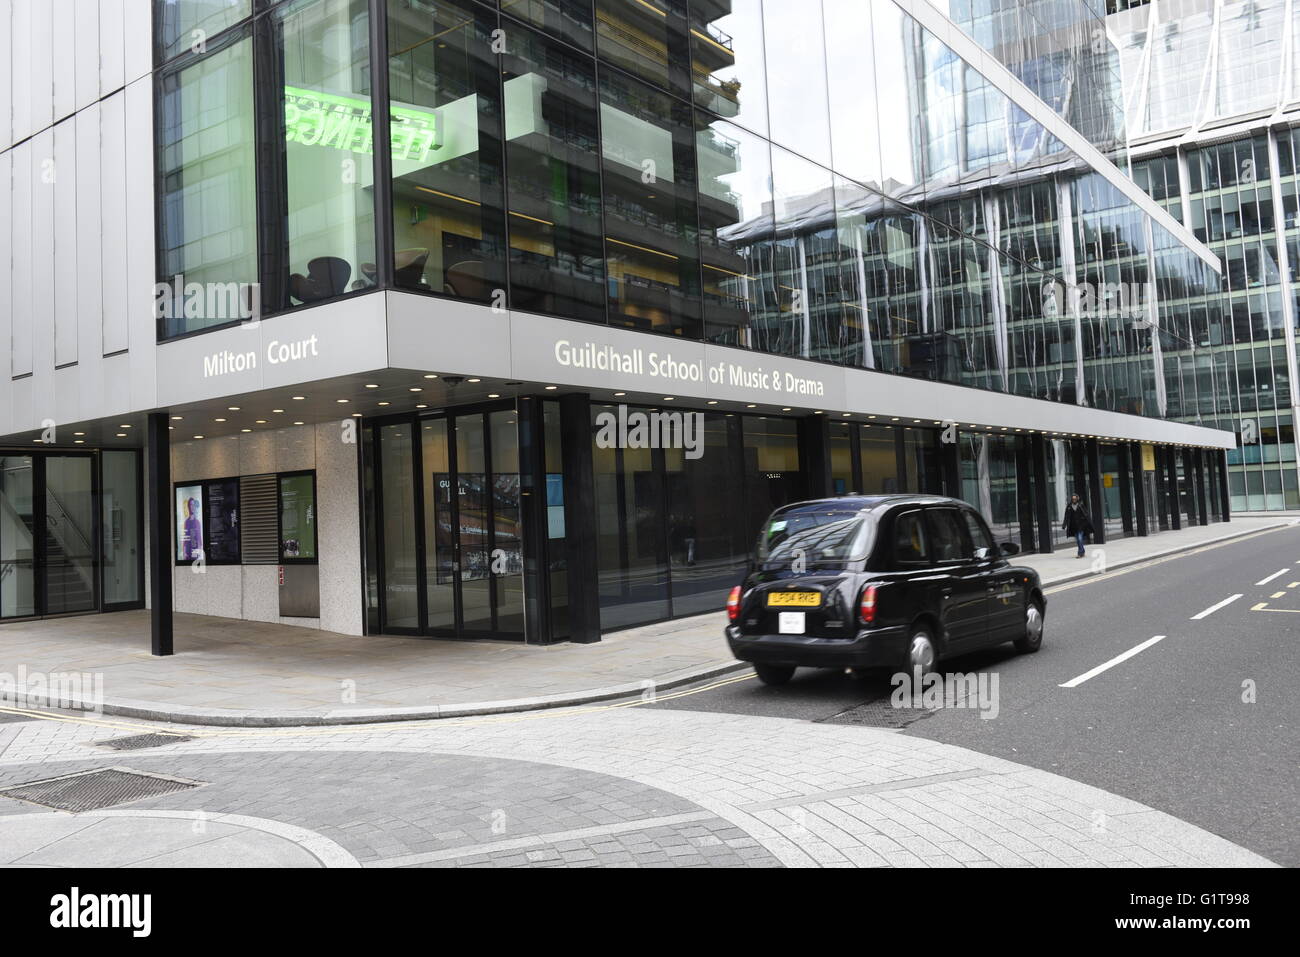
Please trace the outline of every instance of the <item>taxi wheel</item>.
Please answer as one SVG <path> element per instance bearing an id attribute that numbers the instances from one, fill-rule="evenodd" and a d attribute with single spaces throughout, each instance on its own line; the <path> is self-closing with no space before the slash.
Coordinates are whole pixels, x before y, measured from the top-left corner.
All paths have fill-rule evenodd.
<path id="1" fill-rule="evenodd" d="M 790 666 L 755 664 L 754 669 L 757 676 L 762 683 L 771 686 L 777 686 L 786 684 L 794 674 L 795 668 Z"/>
<path id="2" fill-rule="evenodd" d="M 1032 598 L 1027 605 L 1026 612 L 1024 636 L 1014 641 L 1014 646 L 1018 652 L 1027 654 L 1037 652 L 1040 648 L 1042 643 L 1044 623 L 1043 609 L 1040 602 Z"/>
<path id="3" fill-rule="evenodd" d="M 914 631 L 909 640 L 907 669 L 909 674 L 915 672 L 919 669 L 921 674 L 925 675 L 934 672 L 938 659 L 938 653 L 932 637 L 929 631 L 924 625 Z"/>

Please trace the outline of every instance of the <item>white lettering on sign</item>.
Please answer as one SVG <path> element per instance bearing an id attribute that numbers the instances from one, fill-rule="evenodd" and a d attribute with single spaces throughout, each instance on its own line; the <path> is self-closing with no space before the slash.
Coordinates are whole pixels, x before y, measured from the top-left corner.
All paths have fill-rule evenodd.
<path id="1" fill-rule="evenodd" d="M 683 360 L 670 353 L 646 351 L 639 347 L 624 351 L 609 345 L 598 345 L 592 342 L 576 343 L 564 339 L 556 341 L 553 357 L 559 366 L 566 368 L 649 376 L 678 383 L 724 385 L 769 393 L 822 397 L 826 395 L 824 382 L 820 379 L 803 377 L 787 372 L 750 366 L 724 360 L 707 367 L 702 360 Z"/>
<path id="2" fill-rule="evenodd" d="M 239 352 L 226 350 L 203 357 L 203 376 L 207 378 L 257 369 L 257 354 L 251 351 Z M 314 334 L 307 338 L 291 342 L 272 341 L 267 345 L 266 360 L 269 365 L 279 365 L 319 356 L 318 337 Z"/>

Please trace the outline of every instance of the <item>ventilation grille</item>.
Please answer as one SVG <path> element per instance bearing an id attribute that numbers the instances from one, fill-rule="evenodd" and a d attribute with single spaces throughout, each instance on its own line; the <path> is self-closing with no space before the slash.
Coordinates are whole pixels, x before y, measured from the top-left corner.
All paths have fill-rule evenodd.
<path id="1" fill-rule="evenodd" d="M 242 513 L 241 546 L 243 564 L 278 564 L 279 554 L 277 500 L 278 483 L 276 475 L 243 476 L 240 481 L 240 493 Z"/>
<path id="2" fill-rule="evenodd" d="M 119 768 L 109 768 L 45 779 L 0 789 L 0 795 L 51 808 L 76 813 L 101 809 L 198 787 L 199 783 Z"/>

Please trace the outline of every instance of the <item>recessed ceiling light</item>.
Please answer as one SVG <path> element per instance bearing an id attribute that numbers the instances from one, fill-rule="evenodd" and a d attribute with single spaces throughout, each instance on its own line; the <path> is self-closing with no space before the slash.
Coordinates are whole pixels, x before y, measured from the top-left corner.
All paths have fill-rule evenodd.
<path id="1" fill-rule="evenodd" d="M 200 434 L 197 434 L 192 437 L 197 440 L 200 440 L 204 438 L 204 436 Z"/>
<path id="2" fill-rule="evenodd" d="M 230 411 L 240 411 L 240 407 L 234 406 L 228 407 L 229 412 Z"/>
<path id="3" fill-rule="evenodd" d="M 291 397 L 293 400 L 300 401 L 305 399 L 306 397 L 304 396 L 296 395 Z"/>
<path id="4" fill-rule="evenodd" d="M 304 422 L 300 421 L 295 421 L 293 424 L 296 426 L 301 426 L 305 424 Z"/>
<path id="5" fill-rule="evenodd" d="M 228 419 L 219 417 L 214 419 L 215 422 L 219 423 L 223 423 L 227 421 L 227 420 Z"/>
<path id="6" fill-rule="evenodd" d="M 119 428 L 126 429 L 130 429 L 132 426 L 129 424 L 120 424 Z"/>
<path id="7" fill-rule="evenodd" d="M 814 414 L 820 415 L 825 414 L 823 410 L 817 410 Z"/>
<path id="8" fill-rule="evenodd" d="M 386 407 L 390 405 L 390 402 L 386 401 L 382 401 L 377 404 L 381 407 Z"/>
<path id="9" fill-rule="evenodd" d="M 494 399 L 500 398 L 500 394 L 494 393 L 490 393 L 487 398 Z"/>
<path id="10" fill-rule="evenodd" d="M 352 417 L 362 417 L 362 413 L 358 412 L 354 413 L 352 413 Z"/>
<path id="11" fill-rule="evenodd" d="M 477 383 L 481 382 L 481 378 L 469 378 L 467 381 L 470 383 Z"/>
<path id="12" fill-rule="evenodd" d="M 116 437 L 122 438 L 127 437 L 125 433 L 118 433 L 117 432 Z M 35 440 L 38 442 L 43 441 L 40 439 Z"/>
<path id="13" fill-rule="evenodd" d="M 789 407 L 785 407 L 781 410 L 784 412 L 788 412 L 793 410 Z"/>
<path id="14" fill-rule="evenodd" d="M 272 409 L 273 413 L 280 414 L 284 412 L 284 410 L 282 409 Z"/>
<path id="15" fill-rule="evenodd" d="M 177 415 L 171 417 L 172 421 L 179 421 L 183 420 L 183 416 Z"/>
<path id="16" fill-rule="evenodd" d="M 246 433 L 250 433 L 253 431 L 250 429 L 245 428 L 241 430 L 241 432 Z"/>
<path id="17" fill-rule="evenodd" d="M 425 404 L 417 404 L 415 409 L 426 409 L 428 406 Z"/>
<path id="18" fill-rule="evenodd" d="M 614 395 L 616 397 L 622 397 L 626 395 L 626 393 L 624 392 L 615 392 Z"/>
<path id="19" fill-rule="evenodd" d="M 852 413 L 844 412 L 846 413 L 842 413 L 843 417 L 850 417 Z"/>
<path id="20" fill-rule="evenodd" d="M 81 432 L 75 432 L 74 435 L 77 436 L 83 436 L 87 433 Z"/>
<path id="21" fill-rule="evenodd" d="M 346 404 L 350 401 L 349 400 L 345 398 L 340 398 L 335 401 L 339 404 Z"/>
<path id="22" fill-rule="evenodd" d="M 407 390 L 413 393 L 417 393 L 422 392 L 422 387 L 412 387 Z"/>
<path id="23" fill-rule="evenodd" d="M 708 400 L 707 404 L 712 405 L 718 404 L 718 400 Z"/>
<path id="24" fill-rule="evenodd" d="M 259 420 L 255 420 L 255 424 L 267 424 L 267 420 L 261 419 L 257 419 Z"/>
<path id="25" fill-rule="evenodd" d="M 546 390 L 551 391 L 558 389 L 558 386 L 552 385 L 550 385 L 545 387 Z"/>
<path id="26" fill-rule="evenodd" d="M 75 439 L 73 444 L 84 444 L 84 439 Z"/>
<path id="27" fill-rule="evenodd" d="M 674 401 L 674 397 L 670 396 L 665 396 L 664 398 L 663 396 L 663 401 Z"/>
<path id="28" fill-rule="evenodd" d="M 427 374 L 423 377 L 427 380 L 437 379 L 439 375 L 433 374 Z"/>
<path id="29" fill-rule="evenodd" d="M 379 384 L 366 384 L 364 388 L 371 389 L 375 389 L 379 388 Z"/>
<path id="30" fill-rule="evenodd" d="M 757 404 L 749 404 L 748 403 L 747 408 L 757 408 Z"/>

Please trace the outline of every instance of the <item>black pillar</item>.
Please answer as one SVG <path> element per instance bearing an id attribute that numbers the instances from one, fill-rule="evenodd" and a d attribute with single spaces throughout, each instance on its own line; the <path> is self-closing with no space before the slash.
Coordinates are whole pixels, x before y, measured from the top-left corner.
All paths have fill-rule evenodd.
<path id="1" fill-rule="evenodd" d="M 826 415 L 812 415 L 800 419 L 798 423 L 799 460 L 804 483 L 806 497 L 811 499 L 829 497 L 834 495 L 829 424 Z"/>
<path id="2" fill-rule="evenodd" d="M 1123 532 L 1130 536 L 1134 534 L 1133 495 L 1131 463 L 1131 445 L 1117 445 L 1118 475 Z"/>
<path id="3" fill-rule="evenodd" d="M 565 529 L 565 550 L 567 573 L 570 640 L 579 643 L 599 642 L 601 636 L 598 580 L 595 496 L 592 446 L 593 440 L 589 395 L 571 394 L 560 397 L 561 435 Z"/>
<path id="4" fill-rule="evenodd" d="M 549 585 L 548 540 L 543 402 L 535 397 L 520 397 L 517 408 L 517 421 L 521 503 L 525 629 L 526 643 L 542 644 L 551 642 Z"/>
<path id="5" fill-rule="evenodd" d="M 1149 518 L 1147 514 L 1147 501 L 1145 495 L 1145 471 L 1143 465 L 1142 445 L 1134 444 L 1129 447 L 1130 470 L 1134 479 L 1135 519 L 1135 531 L 1138 536 L 1147 536 L 1149 531 Z"/>
<path id="6" fill-rule="evenodd" d="M 1191 452 L 1195 463 L 1197 508 L 1200 525 L 1209 525 L 1205 462 L 1206 454 L 1204 449 L 1196 449 Z"/>
<path id="7" fill-rule="evenodd" d="M 168 656 L 173 654 L 174 623 L 173 618 L 172 506 L 170 456 L 169 413 L 158 412 L 147 415 L 147 488 L 151 623 L 151 653 L 156 656 Z"/>
<path id="8" fill-rule="evenodd" d="M 1035 527 L 1033 501 L 1034 476 L 1030 449 L 1032 438 L 1028 436 L 1018 436 L 1015 440 L 1016 486 L 1021 551 L 1026 553 L 1034 549 L 1037 538 Z"/>
<path id="9" fill-rule="evenodd" d="M 1229 477 L 1226 456 L 1226 450 L 1215 454 L 1216 464 L 1220 477 L 1219 488 L 1221 499 L 1221 520 L 1225 522 L 1230 521 L 1230 498 Z"/>
<path id="10" fill-rule="evenodd" d="M 1106 532 L 1101 472 L 1101 461 L 1099 441 L 1095 439 L 1088 439 L 1083 442 L 1088 475 L 1089 509 L 1094 525 L 1093 543 L 1098 545 L 1106 543 Z"/>
<path id="11" fill-rule="evenodd" d="M 940 441 L 939 445 L 940 467 L 944 490 L 944 494 L 950 497 L 960 498 L 962 494 L 960 458 L 961 434 L 954 427 L 954 436 L 957 441 L 949 442 Z"/>
<path id="12" fill-rule="evenodd" d="M 1047 459 L 1050 447 L 1049 442 L 1042 435 L 1033 435 L 1030 441 L 1030 456 L 1034 482 L 1036 519 L 1038 530 L 1036 540 L 1038 553 L 1050 553 L 1054 551 L 1055 507 L 1048 478 L 1049 474 Z"/>
<path id="13" fill-rule="evenodd" d="M 1164 451 L 1165 479 L 1169 516 L 1169 527 L 1173 530 L 1180 530 L 1182 526 L 1178 476 L 1177 449 L 1173 447 L 1166 447 Z"/>

